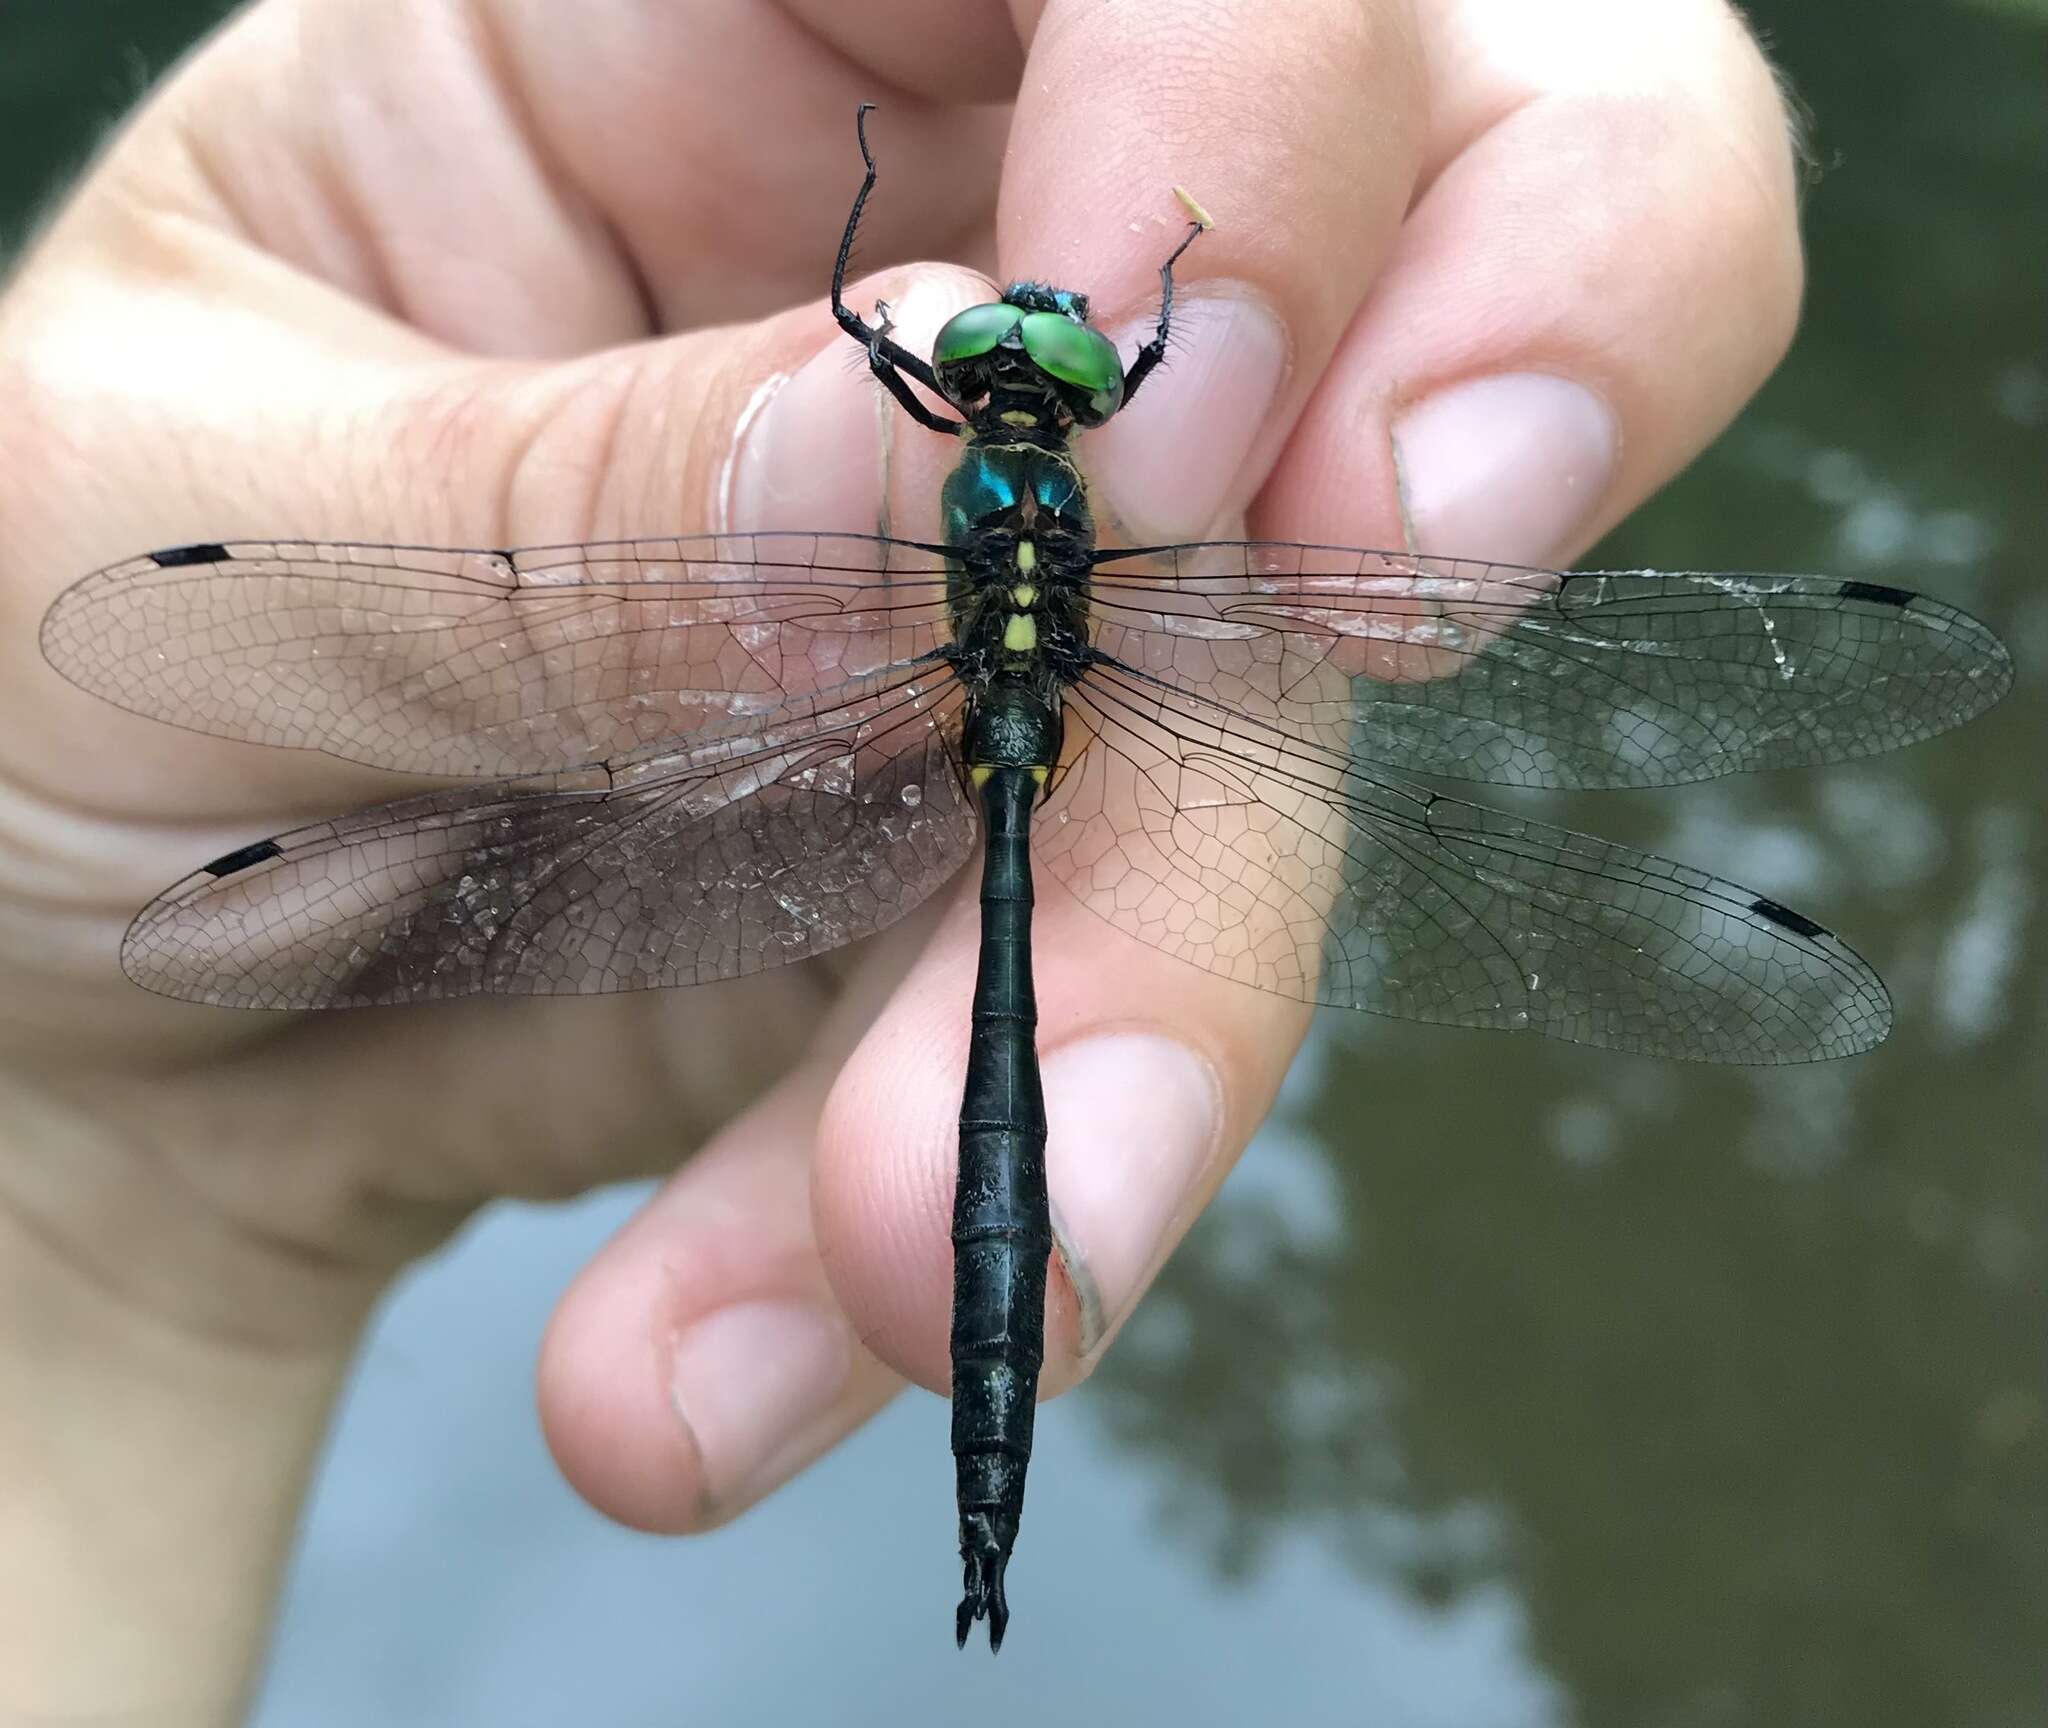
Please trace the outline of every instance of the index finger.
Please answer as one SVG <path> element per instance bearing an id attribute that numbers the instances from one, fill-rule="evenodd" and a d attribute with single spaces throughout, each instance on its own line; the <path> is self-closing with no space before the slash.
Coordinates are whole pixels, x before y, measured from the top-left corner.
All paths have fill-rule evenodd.
<path id="1" fill-rule="evenodd" d="M 1127 356 L 1151 333 L 1158 312 L 1159 266 L 1186 230 L 1170 189 L 1184 186 L 1216 220 L 1177 266 L 1169 356 L 1131 408 L 1084 442 L 1085 465 L 1131 533 L 1144 540 L 1188 539 L 1244 508 L 1278 454 L 1290 427 L 1395 241 L 1423 162 L 1428 123 L 1420 42 L 1409 0 L 1306 0 L 1280 8 L 1154 0 L 1108 8 L 1048 0 L 1036 12 L 998 208 L 998 252 L 1005 271 L 1089 292 L 1096 318 Z M 1379 502 L 1390 530 L 1398 524 L 1390 469 L 1382 475 Z"/>
<path id="2" fill-rule="evenodd" d="M 1036 20 L 999 212 L 999 257 L 1010 274 L 1084 292 L 1127 360 L 1158 319 L 1158 266 L 1186 232 L 1169 187 L 1184 183 L 1218 219 L 1177 271 L 1170 356 L 1124 413 L 1080 441 L 1082 463 L 1129 529 L 1148 538 L 1182 537 L 1249 499 L 1396 236 L 1420 162 L 1426 121 L 1407 5 L 1305 4 L 1265 10 L 1156 0 L 1105 9 L 1053 1 Z M 1264 1115 L 1308 1022 L 1303 1000 L 1241 986 L 1172 958 L 1050 886 L 1042 891 L 1032 933 L 1049 1133 L 1046 1159 L 1061 1260 L 1048 1295 L 1047 1389 L 1071 1382 L 1094 1359 Z M 871 1345 L 894 1367 L 932 1386 L 947 1381 L 948 1230 L 977 919 L 964 896 L 846 1066 L 821 1126 L 816 1198 L 820 1237 L 836 1288 Z M 1390 472 L 1381 502 L 1390 528 L 1396 513 Z"/>

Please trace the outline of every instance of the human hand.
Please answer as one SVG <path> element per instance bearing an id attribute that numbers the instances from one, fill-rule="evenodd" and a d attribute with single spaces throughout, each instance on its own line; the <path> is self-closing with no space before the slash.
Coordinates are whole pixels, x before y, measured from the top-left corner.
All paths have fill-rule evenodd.
<path id="1" fill-rule="evenodd" d="M 409 789 L 358 766 L 198 737 L 127 716 L 64 685 L 36 657 L 37 621 L 69 579 L 145 547 L 264 533 L 489 545 L 730 527 L 872 526 L 876 392 L 822 309 L 823 279 L 853 185 L 852 108 L 873 97 L 883 176 L 864 237 L 878 256 L 958 258 L 1084 288 L 1127 355 L 1148 322 L 1184 183 L 1220 221 L 1181 264 L 1178 350 L 1130 412 L 1081 446 L 1108 499 L 1144 538 L 1178 539 L 1240 509 L 1260 534 L 1538 562 L 1569 559 L 1686 461 L 1736 410 L 1787 341 L 1800 289 L 1790 148 L 1771 76 L 1724 5 L 1507 0 L 1013 7 L 1014 36 L 951 4 L 580 10 L 270 0 L 238 18 L 155 95 L 49 228 L 0 302 L 0 749 L 11 789 L 0 851 L 0 1051 L 11 1141 L 0 1174 L 16 1289 L 0 1331 L 18 1484 L 5 1548 L 68 1560 L 0 1584 L 25 1704 L 223 1715 L 248 1669 L 311 1446 L 363 1312 L 392 1273 L 492 1194 L 555 1194 L 688 1161 L 564 1298 L 540 1365 L 541 1412 L 564 1470 L 604 1510 L 653 1529 L 701 1528 L 762 1496 L 913 1379 L 945 1385 L 951 1168 L 975 935 L 969 896 L 825 962 L 706 991 L 278 1020 L 181 1008 L 136 992 L 113 963 L 125 919 L 166 881 L 251 836 Z M 1062 1267 L 1049 1302 L 1047 1391 L 1083 1374 L 1251 1135 L 1301 1034 L 1304 1011 L 1172 962 L 1049 893 L 1035 939 Z M 856 286 L 928 328 L 969 294 L 957 272 L 920 269 Z M 96 1665 L 111 1624 L 128 1640 L 119 1697 Z M 922 434 L 894 429 L 906 474 L 927 461 Z"/>

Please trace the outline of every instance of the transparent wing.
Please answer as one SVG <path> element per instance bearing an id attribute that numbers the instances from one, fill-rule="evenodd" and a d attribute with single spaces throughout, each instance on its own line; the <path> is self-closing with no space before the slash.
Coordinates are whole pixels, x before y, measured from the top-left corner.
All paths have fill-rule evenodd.
<path id="1" fill-rule="evenodd" d="M 1747 770 L 1846 760 L 1886 751 L 1953 727 L 1995 703 L 2011 684 L 2010 656 L 1991 630 L 1961 610 L 1898 588 L 1818 577 L 1658 572 L 1576 573 L 1280 542 L 1219 542 L 1106 553 L 1095 574 L 1098 648 L 1171 686 L 1348 752 L 1363 764 L 1509 786 L 1574 788 L 1666 786 Z"/>
<path id="2" fill-rule="evenodd" d="M 703 741 L 558 775 L 476 785 L 393 802 L 254 844 L 215 860 L 159 896 L 133 921 L 122 947 L 123 967 L 135 981 L 160 994 L 219 1005 L 282 1009 L 408 1003 L 472 994 L 593 994 L 727 979 L 827 951 L 889 926 L 951 877 L 971 851 L 977 829 L 950 751 L 963 694 L 942 670 L 929 684 L 894 674 L 788 724 L 742 739 Z"/>
<path id="3" fill-rule="evenodd" d="M 1346 756 L 1131 673 L 1098 665 L 1070 696 L 1068 729 L 1094 735 L 1057 782 L 1034 828 L 1042 866 L 1113 924 L 1207 970 L 1285 995 L 1436 1023 L 1526 1031 L 1623 1050 L 1708 1061 L 1779 1064 L 1850 1054 L 1883 1040 L 1890 1007 L 1880 980 L 1854 952 L 1812 921 L 1727 881 L 1628 848 L 1465 803 L 1363 768 Z"/>
<path id="4" fill-rule="evenodd" d="M 320 751 L 382 768 L 464 777 L 553 773 L 674 738 L 758 729 L 799 699 L 912 662 L 946 639 L 943 559 L 932 548 L 852 534 L 755 534 L 624 541 L 510 551 L 279 541 L 198 544 L 147 554 L 80 580 L 53 603 L 41 630 L 45 658 L 70 681 L 129 710 L 206 734 Z"/>

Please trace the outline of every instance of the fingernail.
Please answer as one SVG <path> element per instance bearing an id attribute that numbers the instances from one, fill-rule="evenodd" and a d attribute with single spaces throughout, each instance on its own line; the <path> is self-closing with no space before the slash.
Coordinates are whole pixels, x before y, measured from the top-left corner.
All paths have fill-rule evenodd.
<path id="1" fill-rule="evenodd" d="M 1173 340 L 1160 367 L 1143 383 L 1130 408 L 1081 441 L 1089 476 L 1100 486 L 1122 529 L 1141 543 L 1196 538 L 1215 520 L 1244 506 L 1248 484 L 1241 471 L 1281 387 L 1287 364 L 1287 338 L 1278 317 L 1249 289 L 1218 293 L 1224 284 L 1204 283 L 1202 294 L 1174 301 Z M 1118 348 L 1128 361 L 1154 327 L 1148 322 L 1118 335 Z"/>
<path id="2" fill-rule="evenodd" d="M 1185 1047 L 1161 1035 L 1121 1032 L 1063 1046 L 1047 1055 L 1042 1076 L 1049 1110 L 1048 1181 L 1064 1263 L 1081 1303 L 1081 1348 L 1091 1352 L 1119 1323 L 1158 1262 L 1216 1148 L 1221 1119 L 1220 1087 L 1210 1065 Z"/>
<path id="3" fill-rule="evenodd" d="M 853 345 L 835 341 L 791 374 L 768 380 L 742 419 L 722 501 L 721 532 L 814 531 L 872 532 L 882 505 L 877 463 L 863 455 L 875 446 L 875 390 L 868 372 L 850 367 Z"/>
<path id="4" fill-rule="evenodd" d="M 1582 533 L 1604 497 L 1618 451 L 1617 426 L 1609 409 L 1591 392 L 1558 376 L 1519 372 L 1478 379 L 1444 388 L 1406 410 L 1394 423 L 1392 434 L 1400 494 L 1411 550 L 1447 556 L 1539 565 L 1577 554 Z"/>
<path id="5" fill-rule="evenodd" d="M 674 1352 L 671 1394 L 675 1409 L 695 1441 L 704 1472 L 706 1500 L 713 1505 L 743 1504 L 777 1485 L 817 1453 L 831 1436 L 818 1428 L 844 1391 L 852 1365 L 851 1347 L 841 1318 L 797 1301 L 755 1301 L 718 1310 L 687 1329 Z"/>

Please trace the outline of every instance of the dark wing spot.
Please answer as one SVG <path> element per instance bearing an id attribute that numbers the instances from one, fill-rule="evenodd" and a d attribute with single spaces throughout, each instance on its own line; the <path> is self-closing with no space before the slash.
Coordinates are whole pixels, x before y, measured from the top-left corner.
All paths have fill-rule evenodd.
<path id="1" fill-rule="evenodd" d="M 266 839 L 227 853 L 202 866 L 203 870 L 217 879 L 237 873 L 254 865 L 282 855 L 282 849 L 274 839 Z"/>
<path id="2" fill-rule="evenodd" d="M 224 562 L 230 557 L 227 548 L 219 543 L 195 543 L 153 552 L 149 556 L 158 567 L 167 568 Z"/>
<path id="3" fill-rule="evenodd" d="M 1913 600 L 1914 596 L 1911 592 L 1891 586 L 1857 581 L 1848 581 L 1841 584 L 1838 591 L 1842 598 L 1903 608 Z"/>
<path id="4" fill-rule="evenodd" d="M 1751 911 L 1803 938 L 1811 939 L 1829 936 L 1826 928 L 1794 910 L 1767 898 L 1758 897 L 1750 906 Z"/>

